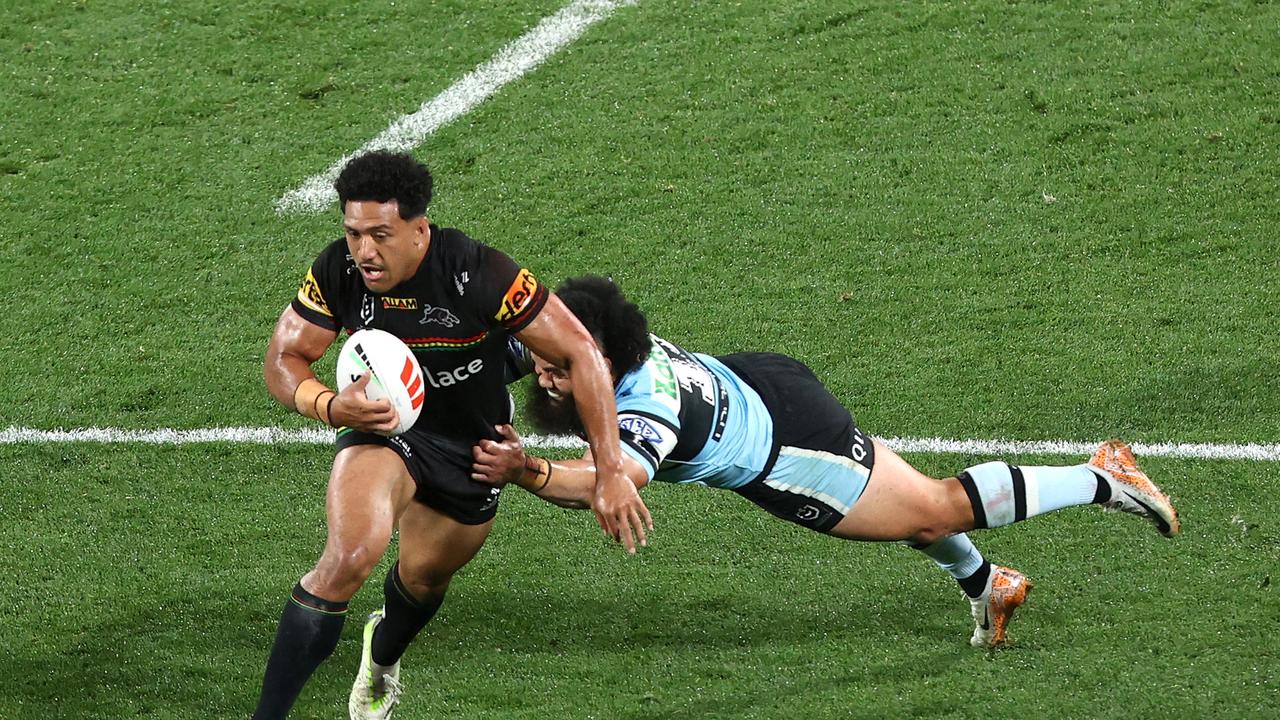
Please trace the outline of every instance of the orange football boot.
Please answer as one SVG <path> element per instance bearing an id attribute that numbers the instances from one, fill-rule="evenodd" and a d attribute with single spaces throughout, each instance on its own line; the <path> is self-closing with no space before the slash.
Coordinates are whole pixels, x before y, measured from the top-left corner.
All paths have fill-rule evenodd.
<path id="1" fill-rule="evenodd" d="M 1179 517 L 1168 496 L 1158 488 L 1138 466 L 1132 450 L 1122 440 L 1110 439 L 1101 444 L 1088 463 L 1090 467 L 1101 472 L 1111 480 L 1112 499 L 1103 504 L 1106 508 L 1140 515 L 1152 521 L 1163 536 L 1172 537 L 1180 533 Z"/>
<path id="2" fill-rule="evenodd" d="M 993 648 L 1005 644 L 1007 627 L 1014 611 L 1024 603 L 1033 585 L 1022 573 L 1010 568 L 992 565 L 990 583 L 988 591 L 984 596 L 970 600 L 975 629 L 970 641 L 972 647 Z"/>

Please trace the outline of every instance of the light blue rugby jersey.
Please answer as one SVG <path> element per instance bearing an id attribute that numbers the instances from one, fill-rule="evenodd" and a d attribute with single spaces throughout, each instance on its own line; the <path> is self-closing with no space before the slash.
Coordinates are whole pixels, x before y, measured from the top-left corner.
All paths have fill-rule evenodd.
<path id="1" fill-rule="evenodd" d="M 717 360 L 709 355 L 689 352 L 652 334 L 653 347 L 645 363 L 621 378 L 615 390 L 622 448 L 644 467 L 650 480 L 678 483 L 698 483 L 728 489 L 741 487 L 759 476 L 769 458 L 773 434 L 773 422 L 758 393 Z"/>

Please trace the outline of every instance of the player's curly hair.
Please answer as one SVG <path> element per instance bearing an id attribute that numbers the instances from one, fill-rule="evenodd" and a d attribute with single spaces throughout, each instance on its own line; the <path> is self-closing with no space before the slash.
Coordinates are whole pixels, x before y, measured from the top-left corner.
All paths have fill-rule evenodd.
<path id="1" fill-rule="evenodd" d="M 424 215 L 432 197 L 433 180 L 429 169 L 409 154 L 380 150 L 375 150 L 355 157 L 346 164 L 333 184 L 339 199 L 340 208 L 345 209 L 348 200 L 386 202 L 396 199 L 400 218 L 406 220 Z"/>
<path id="2" fill-rule="evenodd" d="M 642 364 L 648 356 L 651 346 L 647 318 L 637 305 L 628 301 L 620 289 L 612 280 L 600 276 L 587 275 L 566 279 L 555 292 L 558 297 L 579 320 L 600 346 L 602 353 L 610 360 L 615 378 L 619 378 Z"/>

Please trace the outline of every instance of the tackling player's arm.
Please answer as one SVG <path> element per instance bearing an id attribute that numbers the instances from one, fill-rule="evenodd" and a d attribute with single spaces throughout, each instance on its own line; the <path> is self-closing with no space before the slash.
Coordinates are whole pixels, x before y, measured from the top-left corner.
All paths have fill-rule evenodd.
<path id="1" fill-rule="evenodd" d="M 524 450 L 520 437 L 511 425 L 501 425 L 496 428 L 502 439 L 498 441 L 483 439 L 473 449 L 473 466 L 472 479 L 493 484 L 509 483 L 517 485 L 547 501 L 566 508 L 587 509 L 592 506 L 596 481 L 596 467 L 590 451 L 580 460 L 551 460 L 527 454 Z M 623 462 L 625 476 L 638 490 L 647 484 L 648 478 L 642 466 L 624 453 Z"/>
<path id="2" fill-rule="evenodd" d="M 388 432 L 398 425 L 398 415 L 387 400 L 369 401 L 363 393 L 369 379 L 367 374 L 339 394 L 315 377 L 311 365 L 322 356 L 337 337 L 337 331 L 327 329 L 305 319 L 290 306 L 286 306 L 278 321 L 268 346 L 264 368 L 264 378 L 269 392 L 279 402 L 305 416 L 335 427 L 347 426 L 371 432 Z"/>
<path id="3" fill-rule="evenodd" d="M 646 529 L 653 529 L 650 514 L 625 472 L 619 436 L 612 378 L 607 364 L 589 333 L 553 293 L 536 317 L 515 335 L 527 348 L 550 363 L 566 369 L 572 379 L 575 403 L 587 435 L 595 465 L 596 480 L 592 503 L 599 524 L 606 534 L 623 543 L 629 553 L 635 553 L 636 544 L 647 545 Z"/>

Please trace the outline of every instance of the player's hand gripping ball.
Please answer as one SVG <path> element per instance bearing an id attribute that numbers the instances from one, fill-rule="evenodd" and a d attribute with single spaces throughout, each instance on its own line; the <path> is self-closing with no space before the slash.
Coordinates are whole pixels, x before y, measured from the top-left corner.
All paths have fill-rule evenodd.
<path id="1" fill-rule="evenodd" d="M 398 435 L 408 430 L 418 420 L 424 399 L 425 387 L 420 366 L 412 351 L 399 338 L 385 331 L 374 329 L 361 329 L 352 334 L 342 347 L 338 357 L 336 372 L 339 392 L 368 372 L 372 373 L 365 390 L 370 400 L 388 399 L 399 415 L 399 424 L 389 435 Z"/>

